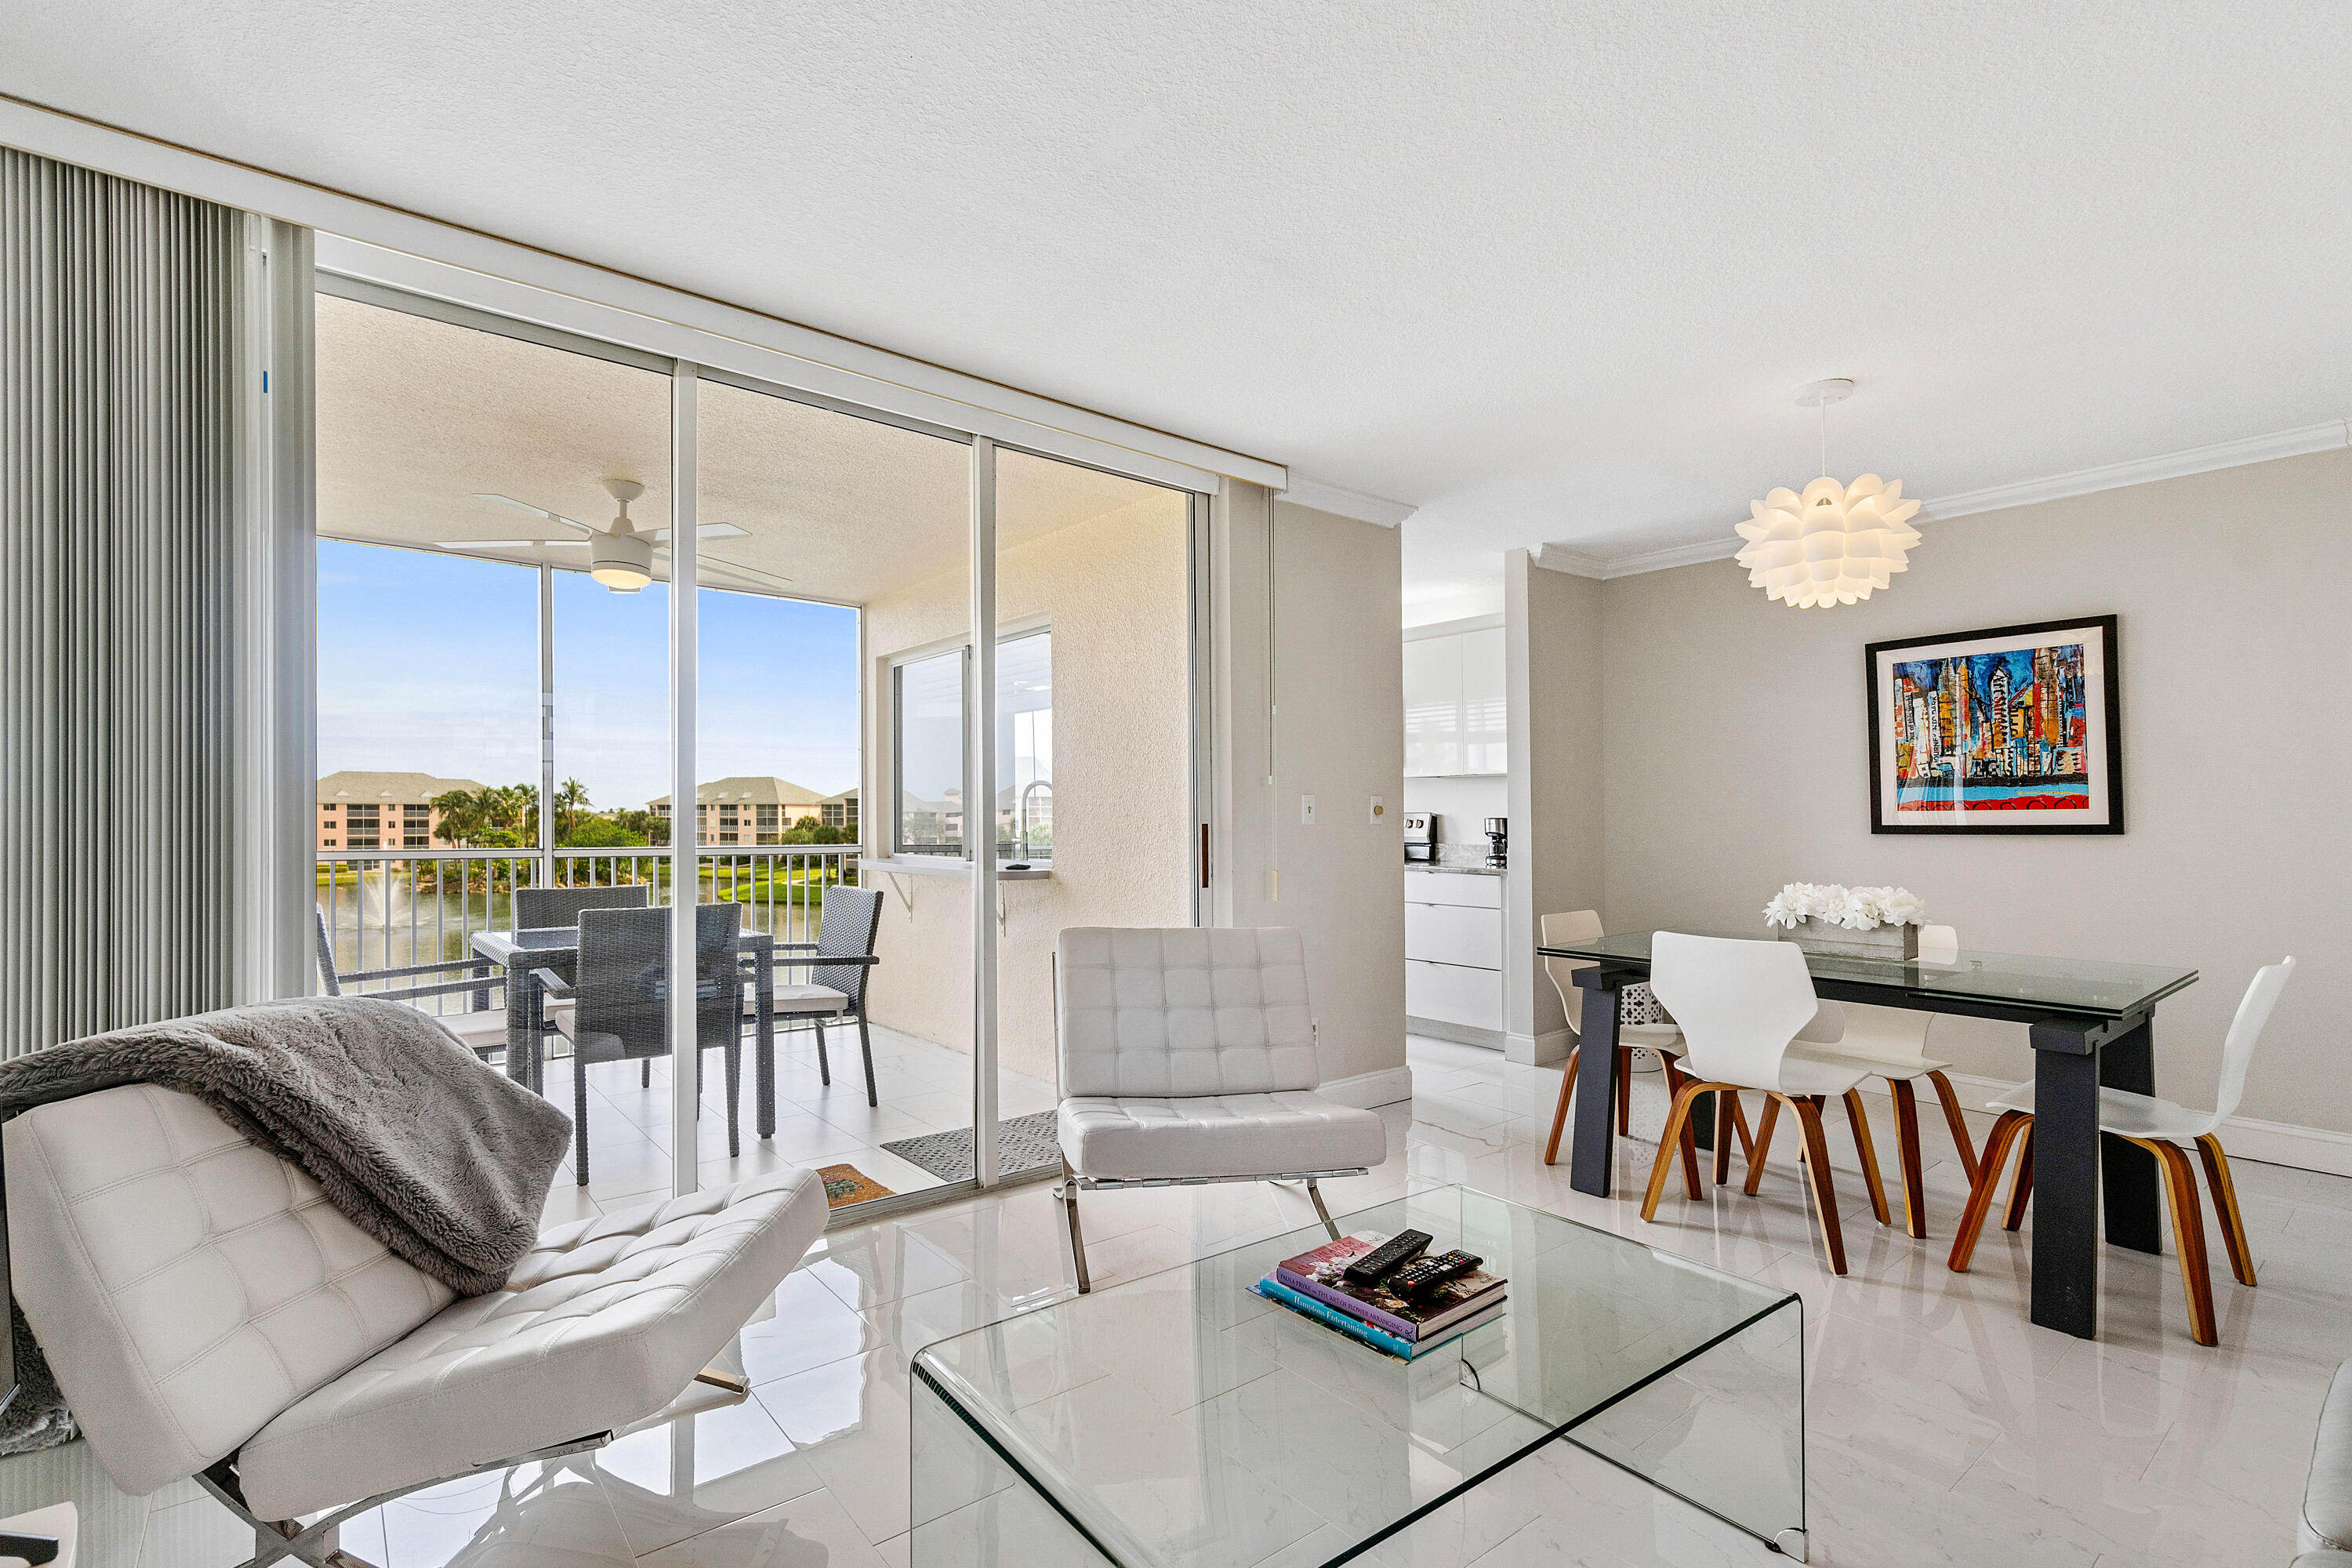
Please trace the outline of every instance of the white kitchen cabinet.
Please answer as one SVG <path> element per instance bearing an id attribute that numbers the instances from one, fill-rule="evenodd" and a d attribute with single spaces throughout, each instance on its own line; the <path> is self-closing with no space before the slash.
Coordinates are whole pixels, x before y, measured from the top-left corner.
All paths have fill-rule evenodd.
<path id="1" fill-rule="evenodd" d="M 1503 1043 L 1504 1016 L 1503 959 L 1505 945 L 1501 877 L 1455 872 L 1414 870 L 1405 874 L 1406 1010 L 1413 1027 L 1446 1037 L 1497 1047 Z"/>
<path id="2" fill-rule="evenodd" d="M 1459 721 L 1463 684 L 1461 637 L 1442 637 L 1405 642 L 1403 648 L 1404 772 L 1407 777 L 1455 774 L 1463 772 L 1463 738 Z"/>
<path id="3" fill-rule="evenodd" d="M 1404 772 L 1407 777 L 1504 773 L 1507 772 L 1507 722 L 1503 628 L 1496 626 L 1410 639 L 1403 644 Z"/>

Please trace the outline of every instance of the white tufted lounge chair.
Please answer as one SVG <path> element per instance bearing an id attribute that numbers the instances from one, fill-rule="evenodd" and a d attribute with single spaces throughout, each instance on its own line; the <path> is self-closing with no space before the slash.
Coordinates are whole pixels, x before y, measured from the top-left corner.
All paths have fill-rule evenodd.
<path id="1" fill-rule="evenodd" d="M 1091 1289 L 1077 1206 L 1077 1190 L 1243 1181 L 1302 1181 L 1327 1228 L 1338 1235 L 1316 1183 L 1321 1177 L 1362 1174 L 1386 1159 L 1385 1127 L 1377 1115 L 1323 1098 L 1300 937 L 1288 929 L 1068 928 L 1057 939 L 1055 963 L 1056 1040 L 1063 1095 L 1056 1125 L 1066 1175 L 1057 1194 L 1065 1208 L 1080 1292 Z"/>
<path id="2" fill-rule="evenodd" d="M 334 1545 L 335 1525 L 385 1499 L 445 1479 L 591 1447 L 664 1408 L 698 1377 L 741 1390 L 707 1367 L 825 1226 L 828 1207 L 817 1175 L 800 1169 L 546 1231 L 499 1292 L 462 1299 L 355 1227 L 299 1168 L 251 1144 L 194 1097 L 139 1083 L 30 1108 L 6 1123 L 4 1136 L 9 1272 L 17 1300 L 96 1455 L 122 1490 L 139 1496 L 191 1475 L 257 1531 L 251 1568 L 286 1558 L 338 1568 L 365 1568 Z"/>

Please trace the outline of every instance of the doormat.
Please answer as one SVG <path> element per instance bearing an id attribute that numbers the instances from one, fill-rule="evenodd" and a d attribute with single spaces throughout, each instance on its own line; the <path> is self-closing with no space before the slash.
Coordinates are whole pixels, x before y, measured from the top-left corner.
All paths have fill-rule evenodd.
<path id="1" fill-rule="evenodd" d="M 1061 1158 L 1055 1131 L 1057 1112 L 1050 1110 L 999 1121 L 997 1134 L 1000 1176 L 1008 1176 L 1058 1163 Z M 965 1128 L 886 1142 L 881 1147 L 947 1182 L 971 1179 L 975 1173 L 973 1131 Z"/>
<path id="2" fill-rule="evenodd" d="M 829 1207 L 840 1207 L 895 1194 L 893 1190 L 867 1177 L 850 1163 L 838 1163 L 819 1168 L 818 1173 L 824 1184 Z"/>

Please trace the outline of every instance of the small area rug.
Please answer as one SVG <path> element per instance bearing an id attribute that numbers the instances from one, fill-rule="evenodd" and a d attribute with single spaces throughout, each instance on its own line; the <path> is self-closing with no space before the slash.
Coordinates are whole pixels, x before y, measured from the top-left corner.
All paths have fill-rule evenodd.
<path id="1" fill-rule="evenodd" d="M 1060 1156 L 1056 1136 L 1057 1111 L 1049 1110 L 1000 1121 L 997 1133 L 1000 1175 L 1008 1176 L 1059 1163 Z M 946 1181 L 968 1180 L 975 1174 L 973 1130 L 966 1128 L 908 1138 L 882 1144 L 882 1148 Z"/>
<path id="2" fill-rule="evenodd" d="M 851 1164 L 838 1163 L 819 1168 L 817 1173 L 824 1184 L 829 1207 L 840 1207 L 895 1194 L 893 1190 L 866 1176 Z"/>

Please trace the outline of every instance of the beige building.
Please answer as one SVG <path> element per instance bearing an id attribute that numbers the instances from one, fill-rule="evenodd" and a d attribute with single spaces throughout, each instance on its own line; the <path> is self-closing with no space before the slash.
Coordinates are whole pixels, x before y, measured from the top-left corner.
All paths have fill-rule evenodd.
<path id="1" fill-rule="evenodd" d="M 472 779 L 438 777 L 419 773 L 342 771 L 318 780 L 315 840 L 318 850 L 428 849 L 435 846 L 440 819 L 431 802 L 454 789 L 475 793 L 485 786 Z"/>
<path id="2" fill-rule="evenodd" d="M 735 776 L 703 784 L 697 790 L 698 837 L 702 844 L 782 844 L 782 835 L 803 818 L 814 818 L 822 826 L 843 828 L 854 834 L 859 823 L 856 788 L 829 796 L 778 777 Z M 648 810 L 667 821 L 672 813 L 669 795 L 648 801 Z"/>

